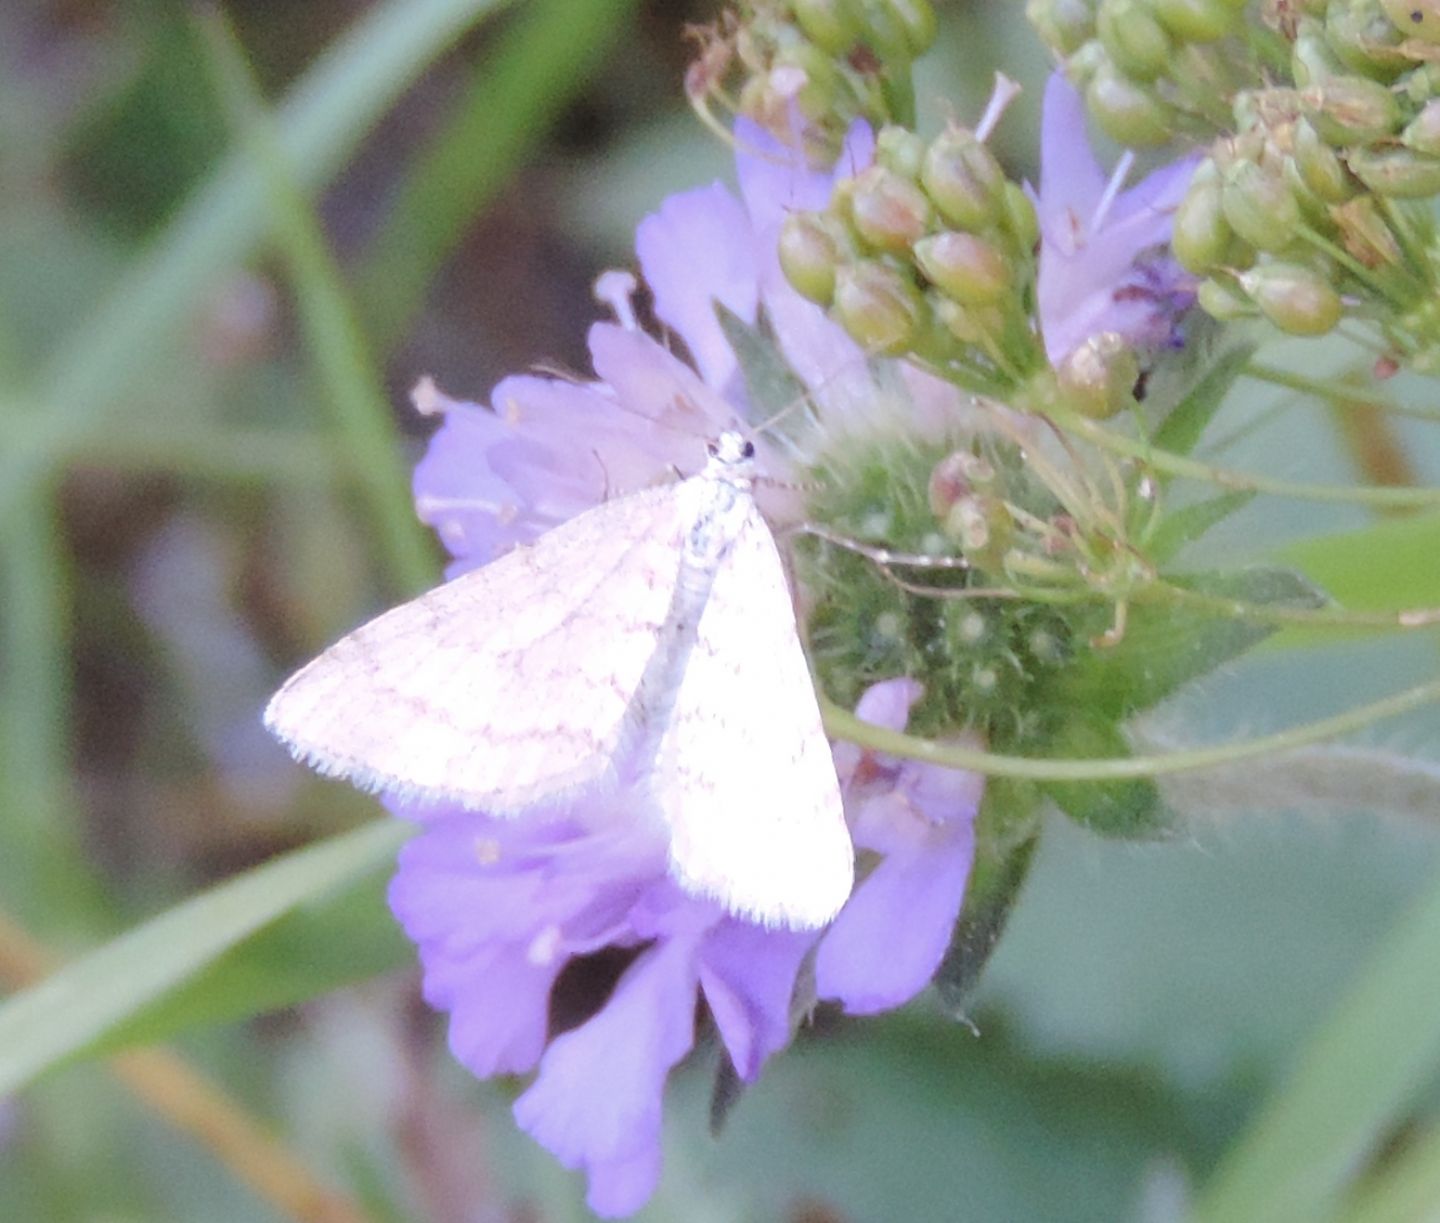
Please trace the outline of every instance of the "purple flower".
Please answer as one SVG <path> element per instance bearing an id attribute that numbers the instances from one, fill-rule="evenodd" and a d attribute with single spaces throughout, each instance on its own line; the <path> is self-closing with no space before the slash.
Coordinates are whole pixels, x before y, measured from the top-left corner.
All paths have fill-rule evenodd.
<path id="1" fill-rule="evenodd" d="M 883 856 L 859 885 L 820 943 L 816 963 L 817 995 L 840 1001 L 849 1013 L 871 1013 L 898 1007 L 930 982 L 947 948 L 960 908 L 974 852 L 974 820 L 984 784 L 981 775 L 912 761 L 900 761 L 842 743 L 834 749 L 856 846 Z M 904 730 L 911 707 L 923 693 L 915 680 L 896 679 L 871 686 L 856 705 L 857 717 L 887 729 Z"/>
<path id="2" fill-rule="evenodd" d="M 607 1217 L 631 1214 L 646 1202 L 660 1177 L 660 1119 L 665 1077 L 693 1045 L 697 997 L 702 998 L 738 1075 L 749 1082 L 789 1039 L 801 969 L 814 954 L 820 994 L 859 1014 L 899 1005 L 924 988 L 935 970 L 963 895 L 979 781 L 966 774 L 893 761 L 842 746 L 835 749 L 848 811 L 872 869 L 828 932 L 770 929 L 729 915 L 715 903 L 686 894 L 668 874 L 664 831 L 634 819 L 622 793 L 588 793 L 544 815 L 506 821 L 456 807 L 396 810 L 423 828 L 403 850 L 390 892 L 391 907 L 419 948 L 426 1001 L 449 1014 L 449 1042 L 457 1058 L 478 1076 L 535 1073 L 514 1109 L 518 1124 L 568 1167 L 587 1172 L 590 1208 Z M 417 506 L 453 554 L 452 574 L 480 565 L 619 491 L 631 491 L 692 469 L 702 445 L 747 408 L 738 364 L 713 314 L 714 299 L 752 323 L 764 308 L 783 353 L 819 403 L 827 431 L 861 427 L 878 399 L 868 364 L 844 333 L 785 283 L 774 254 L 774 235 L 788 207 L 816 207 L 828 197 L 830 177 L 780 164 L 784 150 L 756 127 L 737 128 L 743 203 L 719 185 L 674 196 L 639 228 L 638 253 L 660 317 L 684 340 L 700 374 L 632 325 L 597 324 L 588 337 L 597 380 L 579 383 L 532 375 L 508 377 L 495 388 L 490 408 L 450 400 L 428 382 L 416 389 L 417 407 L 444 417 L 414 478 Z M 551 993 L 566 965 L 608 947 L 633 954 L 607 999 L 580 1024 L 556 1036 L 550 1030 Z M 861 717 L 903 729 L 919 685 L 899 679 L 875 686 L 860 703 Z M 937 427 L 959 397 L 937 383 L 909 374 L 917 428 Z M 793 493 L 758 489 L 772 521 L 794 516 Z M 847 173 L 869 157 L 868 131 L 856 130 L 847 146 Z M 773 477 L 789 473 L 787 455 L 763 451 L 763 469 Z"/>
<path id="3" fill-rule="evenodd" d="M 1188 156 L 1159 169 L 1128 190 L 1118 190 L 1134 159 L 1127 152 L 1108 181 L 1089 146 L 1082 102 L 1074 88 L 1057 71 L 1047 83 L 1042 107 L 1041 182 L 1036 201 L 1041 237 L 1037 292 L 1040 321 L 1048 358 L 1057 365 L 1084 341 L 1105 332 L 1115 332 L 1138 347 L 1157 347 L 1171 341 L 1175 320 L 1193 301 L 1194 282 L 1167 255 L 1173 213 L 1183 199 L 1198 158 Z"/>
<path id="4" fill-rule="evenodd" d="M 702 995 L 735 1069 L 744 1081 L 756 1080 L 767 1058 L 788 1043 L 800 969 L 816 944 L 816 994 L 860 1015 L 900 1006 L 925 988 L 937 968 L 959 910 L 973 851 L 973 821 L 983 780 L 976 775 L 887 758 L 839 744 L 835 753 L 859 847 L 877 855 L 877 862 L 827 932 L 772 930 L 728 915 L 713 903 L 686 896 L 667 875 L 664 842 L 627 822 L 618 798 L 592 798 L 550 824 L 503 820 L 456 808 L 424 812 L 424 829 L 402 849 L 389 903 L 420 952 L 425 1001 L 450 1015 L 449 1044 L 456 1057 L 477 1076 L 539 1072 L 514 1107 L 517 1123 L 568 1167 L 588 1173 L 590 1208 L 607 1218 L 630 1214 L 646 1202 L 659 1179 L 661 1102 L 666 1075 L 693 1046 L 696 995 Z M 604 1005 L 579 1026 L 549 1040 L 549 999 L 558 975 L 570 961 L 607 947 L 640 948 Z M 891 680 L 871 687 L 856 707 L 862 719 L 901 730 L 921 689 L 913 680 Z"/>

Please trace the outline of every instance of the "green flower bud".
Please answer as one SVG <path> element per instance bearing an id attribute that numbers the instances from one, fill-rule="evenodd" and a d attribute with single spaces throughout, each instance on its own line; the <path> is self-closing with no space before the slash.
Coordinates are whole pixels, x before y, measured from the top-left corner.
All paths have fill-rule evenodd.
<path id="1" fill-rule="evenodd" d="M 1192 42 L 1205 42 L 1217 40 L 1230 32 L 1238 25 L 1240 15 L 1236 8 L 1219 0 L 1151 0 L 1151 5 L 1156 19 L 1176 38 Z"/>
<path id="2" fill-rule="evenodd" d="M 998 475 L 990 462 L 968 451 L 958 450 L 946 456 L 933 468 L 928 484 L 928 498 L 931 511 L 938 520 L 944 520 L 955 503 L 975 492 L 989 492 L 994 490 Z"/>
<path id="3" fill-rule="evenodd" d="M 1378 195 L 1394 198 L 1414 199 L 1431 197 L 1440 192 L 1440 158 L 1433 157 L 1402 147 L 1352 150 L 1345 156 L 1349 167 L 1365 186 Z"/>
<path id="4" fill-rule="evenodd" d="M 1369 269 L 1401 264 L 1402 256 L 1400 246 L 1382 212 L 1376 195 L 1363 192 L 1344 204 L 1332 207 L 1331 214 L 1338 229 L 1346 251 Z"/>
<path id="5" fill-rule="evenodd" d="M 1071 55 L 1095 34 L 1095 21 L 1092 6 L 1084 0 L 1028 0 L 1025 15 L 1040 37 L 1053 52 L 1062 57 Z"/>
<path id="6" fill-rule="evenodd" d="M 1384 10 L 1399 31 L 1406 37 L 1433 44 L 1440 43 L 1440 0 L 1381 0 Z"/>
<path id="7" fill-rule="evenodd" d="M 880 130 L 876 140 L 876 161 L 898 175 L 913 182 L 918 180 L 927 146 L 925 140 L 909 129 L 895 125 L 887 125 Z"/>
<path id="8" fill-rule="evenodd" d="M 923 327 L 925 310 L 923 300 L 911 281 L 895 268 L 876 259 L 844 265 L 837 273 L 833 306 L 837 319 L 850 335 L 868 351 L 887 354 L 900 354 L 906 352 Z"/>
<path id="9" fill-rule="evenodd" d="M 837 234 L 835 222 L 824 214 L 794 212 L 787 216 L 781 226 L 778 239 L 778 256 L 783 271 L 793 287 L 805 297 L 823 306 L 829 306 L 833 298 L 837 270 L 845 257 L 844 243 Z"/>
<path id="10" fill-rule="evenodd" d="M 840 57 L 849 52 L 860 39 L 863 27 L 853 0 L 791 0 L 795 20 L 808 39 L 821 50 L 834 57 Z"/>
<path id="11" fill-rule="evenodd" d="M 1298 87 L 1303 88 L 1322 85 L 1335 77 L 1342 75 L 1346 69 L 1330 47 L 1320 23 L 1314 20 L 1304 20 L 1299 23 L 1291 54 L 1291 75 Z"/>
<path id="12" fill-rule="evenodd" d="M 774 67 L 795 69 L 804 74 L 804 82 L 793 96 L 794 102 L 805 117 L 812 120 L 823 120 L 831 114 L 842 87 L 842 81 L 832 59 L 817 47 L 805 42 L 798 41 L 776 54 Z"/>
<path id="13" fill-rule="evenodd" d="M 992 223 L 999 211 L 1006 179 L 1000 166 L 988 148 L 969 131 L 961 128 L 950 128 L 931 142 L 924 159 L 921 175 L 921 182 L 930 199 L 945 219 L 957 228 L 975 230 Z"/>
<path id="14" fill-rule="evenodd" d="M 1085 91 L 1087 105 L 1096 122 L 1105 133 L 1119 143 L 1132 147 L 1153 147 L 1167 143 L 1174 134 L 1174 112 L 1157 94 L 1125 76 L 1113 65 L 1108 65 L 1096 71 Z"/>
<path id="15" fill-rule="evenodd" d="M 1003 300 L 1011 291 L 1012 277 L 1007 260 L 991 243 L 971 233 L 950 231 L 925 238 L 915 244 L 914 255 L 925 276 L 944 293 L 962 304 L 975 306 L 995 304 Z"/>
<path id="16" fill-rule="evenodd" d="M 903 30 L 910 57 L 915 58 L 930 50 L 935 40 L 937 29 L 937 18 L 930 0 L 881 0 L 892 13 Z"/>
<path id="17" fill-rule="evenodd" d="M 982 346 L 1002 334 L 1005 326 L 1004 315 L 994 306 L 966 306 L 943 294 L 933 293 L 929 299 L 930 307 L 936 317 L 949 333 L 964 344 Z"/>
<path id="18" fill-rule="evenodd" d="M 1332 147 L 1326 144 L 1308 121 L 1300 118 L 1294 127 L 1293 163 L 1300 178 L 1308 189 L 1319 199 L 1327 203 L 1341 203 L 1352 197 L 1357 189 L 1356 182 Z"/>
<path id="19" fill-rule="evenodd" d="M 904 252 L 930 229 L 933 214 L 928 198 L 916 185 L 881 165 L 872 165 L 855 179 L 849 198 L 849 215 L 852 226 L 861 239 L 874 249 L 894 253 Z"/>
<path id="20" fill-rule="evenodd" d="M 1410 62 L 1400 46 L 1404 39 L 1385 14 L 1378 0 L 1346 0 L 1342 3 L 1330 5 L 1326 17 L 1326 39 L 1339 59 L 1352 70 L 1363 75 L 1390 78 L 1404 70 Z"/>
<path id="21" fill-rule="evenodd" d="M 1099 38 L 1115 65 L 1133 79 L 1145 82 L 1153 81 L 1172 63 L 1174 48 L 1171 38 L 1151 14 L 1145 0 L 1101 0 L 1095 17 Z"/>
<path id="22" fill-rule="evenodd" d="M 1071 408 L 1092 419 L 1106 419 L 1134 403 L 1133 392 L 1139 376 L 1139 363 L 1133 350 L 1117 332 L 1105 332 L 1082 343 L 1063 360 L 1057 369 L 1057 382 L 1063 401 Z"/>
<path id="23" fill-rule="evenodd" d="M 1112 62 L 1108 53 L 1097 37 L 1086 42 L 1071 55 L 1066 66 L 1066 73 L 1075 88 L 1083 93 L 1098 72 L 1112 68 Z"/>
<path id="24" fill-rule="evenodd" d="M 943 530 L 958 542 L 961 552 L 975 567 L 984 571 L 995 571 L 1001 566 L 1004 553 L 1014 536 L 1014 521 L 1004 504 L 996 497 L 978 494 L 960 498 L 951 506 L 942 523 Z"/>
<path id="25" fill-rule="evenodd" d="M 1201 276 L 1219 268 L 1230 266 L 1230 256 L 1235 234 L 1225 217 L 1222 201 L 1222 188 L 1214 162 L 1207 160 L 1197 168 L 1185 197 L 1174 215 L 1171 242 L 1173 254 L 1183 268 Z"/>
<path id="26" fill-rule="evenodd" d="M 1238 281 L 1262 313 L 1279 329 L 1291 335 L 1312 336 L 1326 334 L 1338 324 L 1343 312 L 1341 299 L 1333 287 L 1318 273 L 1303 265 L 1281 262 L 1269 262 L 1241 274 Z"/>
<path id="27" fill-rule="evenodd" d="M 902 63 L 913 60 L 925 47 L 915 48 L 912 44 L 912 32 L 900 5 L 890 0 L 859 0 L 864 43 L 882 59 Z"/>
<path id="28" fill-rule="evenodd" d="M 1419 153 L 1430 155 L 1440 155 L 1440 97 L 1427 102 L 1416 117 L 1403 130 L 1400 138 L 1403 145 Z"/>
<path id="29" fill-rule="evenodd" d="M 1293 242 L 1301 220 L 1299 206 L 1291 190 L 1278 174 L 1269 173 L 1253 162 L 1241 161 L 1229 167 L 1224 177 L 1221 195 L 1224 216 L 1235 233 L 1259 251 L 1280 252 Z"/>
<path id="30" fill-rule="evenodd" d="M 1034 205 L 1030 198 L 1018 184 L 1008 180 L 1004 183 L 1002 224 L 1011 235 L 1020 249 L 1027 252 L 1033 251 L 1039 239 L 1039 224 Z"/>
<path id="31" fill-rule="evenodd" d="M 1363 77 L 1340 75 L 1302 92 L 1301 101 L 1307 117 L 1319 135 L 1327 142 L 1337 147 L 1371 143 L 1389 136 L 1399 129 L 1402 118 L 1398 101 L 1392 91 L 1382 84 Z"/>
<path id="32" fill-rule="evenodd" d="M 1230 285 L 1214 280 L 1204 280 L 1197 289 L 1197 301 L 1201 308 L 1212 317 L 1221 321 L 1233 321 L 1253 316 L 1256 312 L 1253 302 Z"/>

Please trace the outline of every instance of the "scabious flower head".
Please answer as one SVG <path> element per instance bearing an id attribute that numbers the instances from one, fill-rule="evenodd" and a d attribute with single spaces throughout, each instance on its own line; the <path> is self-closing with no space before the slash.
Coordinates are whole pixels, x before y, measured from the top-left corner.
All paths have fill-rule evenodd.
<path id="1" fill-rule="evenodd" d="M 1042 235 L 1037 286 L 1039 318 L 1047 354 L 1055 366 L 1088 339 L 1113 332 L 1137 349 L 1155 349 L 1172 341 L 1176 321 L 1193 301 L 1194 282 L 1167 254 L 1172 218 L 1184 195 L 1198 159 L 1191 156 L 1161 167 L 1127 190 L 1119 189 L 1131 160 L 1127 153 L 1108 180 L 1094 156 L 1085 131 L 1084 107 L 1075 89 L 1057 72 L 1047 83 L 1043 104 L 1041 138 L 1041 182 L 1035 201 Z"/>
<path id="2" fill-rule="evenodd" d="M 504 820 L 454 807 L 395 808 L 424 827 L 403 850 L 389 899 L 399 920 L 419 946 L 427 1001 L 450 1015 L 449 1044 L 476 1075 L 538 1073 L 514 1107 L 518 1123 L 566 1165 L 588 1173 L 590 1207 L 605 1217 L 629 1214 L 645 1203 L 660 1175 L 660 1115 L 665 1076 L 693 1046 L 697 994 L 702 997 L 737 1074 L 749 1081 L 789 1039 L 801 968 L 815 955 L 817 994 L 860 1014 L 899 1005 L 924 988 L 937 968 L 963 897 L 979 780 L 953 771 L 890 761 L 837 747 L 837 763 L 868 873 L 828 932 L 771 929 L 729 915 L 715 903 L 686 894 L 669 875 L 663 834 L 633 819 L 622 795 L 585 794 L 542 818 Z M 452 574 L 480 565 L 618 492 L 635 490 L 693 469 L 705 439 L 754 414 L 742 368 L 714 312 L 717 301 L 749 325 L 766 319 L 781 352 L 831 429 L 853 429 L 901 399 L 933 427 L 953 404 L 932 381 L 914 380 L 915 399 L 875 386 L 863 353 L 783 279 L 775 254 L 775 236 L 788 207 L 814 207 L 829 197 L 830 177 L 793 166 L 765 132 L 743 122 L 736 132 L 742 200 L 718 185 L 673 196 L 639 227 L 638 253 L 660 317 L 685 342 L 699 373 L 634 326 L 622 301 L 619 323 L 598 323 L 589 334 L 595 381 L 523 375 L 501 381 L 488 408 L 451 400 L 428 382 L 417 389 L 417 406 L 443 419 L 415 476 L 417 506 L 453 554 Z M 551 994 L 566 965 L 609 947 L 634 955 L 600 1009 L 561 1035 L 551 1032 Z M 919 685 L 894 679 L 873 687 L 860 702 L 861 717 L 903 730 Z M 780 480 L 809 455 L 795 443 L 762 451 L 762 471 Z M 794 515 L 793 492 L 757 486 L 773 522 Z M 846 144 L 845 173 L 869 158 L 869 131 L 857 127 Z"/>

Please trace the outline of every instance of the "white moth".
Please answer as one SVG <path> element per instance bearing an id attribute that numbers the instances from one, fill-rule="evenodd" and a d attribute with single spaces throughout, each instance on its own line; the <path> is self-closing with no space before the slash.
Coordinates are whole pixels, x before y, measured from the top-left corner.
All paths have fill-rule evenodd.
<path id="1" fill-rule="evenodd" d="M 603 503 L 500 558 L 374 619 L 345 637 L 289 679 L 269 703 L 264 721 L 297 758 L 363 787 L 425 802 L 453 802 L 500 817 L 535 813 L 596 787 L 633 793 L 637 811 L 657 810 L 669 839 L 670 870 L 683 888 L 749 920 L 795 928 L 819 927 L 835 916 L 851 891 L 854 861 L 839 790 L 777 545 L 752 496 L 753 446 L 729 431 L 711 445 L 708 465 L 692 478 Z"/>

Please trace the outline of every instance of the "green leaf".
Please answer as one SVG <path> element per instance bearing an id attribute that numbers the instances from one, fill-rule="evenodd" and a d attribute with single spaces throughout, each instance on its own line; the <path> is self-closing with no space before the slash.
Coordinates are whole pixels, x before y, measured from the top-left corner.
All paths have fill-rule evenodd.
<path id="1" fill-rule="evenodd" d="M 1186 545 L 1199 539 L 1214 526 L 1251 502 L 1255 495 L 1253 491 L 1242 490 L 1229 492 L 1184 506 L 1165 514 L 1152 535 L 1145 541 L 1144 550 L 1151 561 L 1162 566 L 1172 559 Z"/>
<path id="2" fill-rule="evenodd" d="M 1156 430 L 1151 440 L 1157 448 L 1179 454 L 1190 454 L 1234 383 L 1242 373 L 1254 350 L 1252 344 L 1233 341 L 1222 347 L 1198 371 L 1186 370 L 1176 396 L 1177 402 Z M 1157 386 L 1158 378 L 1152 376 L 1150 399 L 1159 398 L 1165 394 L 1164 386 Z"/>
<path id="3" fill-rule="evenodd" d="M 1174 693 L 1185 682 L 1208 673 L 1273 634 L 1275 626 L 1254 618 L 1212 614 L 1192 608 L 1149 603 L 1132 605 L 1124 638 L 1114 647 L 1092 649 L 1063 674 L 1048 696 L 1060 710 L 1085 709 L 1105 720 L 1118 722 Z M 1198 574 L 1168 579 L 1173 585 L 1210 596 L 1260 605 L 1311 607 L 1323 605 L 1325 597 L 1299 574 L 1284 569 L 1254 568 L 1232 572 Z"/>
<path id="4" fill-rule="evenodd" d="M 132 1045 L 164 1042 L 185 1031 L 234 1022 L 295 1005 L 328 992 L 414 962 L 414 950 L 384 904 L 390 864 L 387 857 L 372 867 L 375 877 L 301 905 L 227 951 L 176 988 L 160 995 L 85 1051 L 90 1057 Z"/>
<path id="5" fill-rule="evenodd" d="M 1173 818 L 1161 800 L 1156 783 L 1148 777 L 1097 782 L 1047 782 L 1040 788 L 1071 820 L 1102 835 L 1126 839 L 1155 839 L 1173 831 Z M 1068 717 L 1061 731 L 1047 745 L 1047 753 L 1060 757 L 1080 759 L 1128 757 L 1131 748 L 1115 722 L 1081 709 Z"/>
<path id="6" fill-rule="evenodd" d="M 934 982 L 942 1004 L 953 1016 L 964 1016 L 970 997 L 1006 926 L 1028 874 L 1038 840 L 1036 790 L 1031 785 L 993 777 L 987 781 L 976 826 L 976 850 L 962 908 Z"/>
<path id="7" fill-rule="evenodd" d="M 759 325 L 750 325 L 721 302 L 715 301 L 714 308 L 723 333 L 735 354 L 744 381 L 749 402 L 749 423 L 758 427 L 767 425 L 773 417 L 780 432 L 797 439 L 804 430 L 796 424 L 797 419 L 809 424 L 812 419 L 806 399 L 806 389 L 787 362 L 763 316 Z"/>
<path id="8" fill-rule="evenodd" d="M 291 909 L 349 881 L 389 858 L 412 831 L 402 821 L 384 820 L 296 851 L 201 893 L 103 945 L 0 1005 L 0 1095 L 9 1094 L 98 1040 L 156 998 L 179 985 L 231 947 Z"/>
<path id="9" fill-rule="evenodd" d="M 1262 1109 L 1243 1140 L 1228 1153 L 1198 1201 L 1190 1223 L 1230 1223 L 1235 1220 L 1263 1220 L 1267 1223 L 1306 1223 L 1324 1216 L 1348 1177 L 1402 1119 L 1421 1088 L 1440 1070 L 1440 888 L 1434 885 L 1389 934 L 1376 954 L 1300 1051 L 1289 1079 Z"/>
<path id="10" fill-rule="evenodd" d="M 1342 606 L 1360 611 L 1440 605 L 1440 514 L 1430 513 L 1382 521 L 1358 530 L 1313 537 L 1287 545 L 1280 555 L 1329 592 Z"/>

